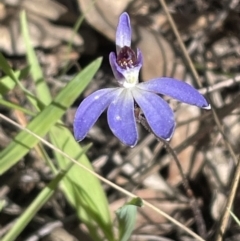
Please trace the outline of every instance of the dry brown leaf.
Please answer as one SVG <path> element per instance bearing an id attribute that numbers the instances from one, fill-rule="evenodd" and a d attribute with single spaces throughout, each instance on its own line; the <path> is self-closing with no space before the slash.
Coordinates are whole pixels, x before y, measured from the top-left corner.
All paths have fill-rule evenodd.
<path id="1" fill-rule="evenodd" d="M 236 150 L 239 148 L 240 144 L 240 137 L 239 139 L 240 133 L 240 124 L 239 126 L 240 120 L 240 116 L 236 113 L 239 113 L 240 112 L 240 108 L 238 108 L 234 111 L 233 115 L 230 115 L 224 118 L 224 123 L 226 127 L 226 135 L 228 138 L 228 139 L 232 146 L 236 148 Z M 237 114 L 234 114 L 235 113 Z"/>
<path id="2" fill-rule="evenodd" d="M 133 0 L 106 0 L 96 1 L 94 5 L 92 0 L 78 0 L 79 8 L 80 8 L 82 12 L 86 14 L 86 19 L 90 25 L 107 37 L 111 40 L 115 42 L 115 33 L 118 20 L 119 17 L 122 12 L 126 9 L 128 5 Z"/>
<path id="3" fill-rule="evenodd" d="M 6 26 L 0 26 L 0 37 L 1 35 L 0 42 L 0 49 L 4 50 L 6 53 L 11 54 L 12 54 L 13 50 L 12 52 L 11 39 L 11 38 L 9 30 Z"/>
<path id="4" fill-rule="evenodd" d="M 211 213 L 212 218 L 215 220 L 219 220 L 221 218 L 223 210 L 224 210 L 226 204 L 227 196 L 220 192 L 216 192 L 213 198 L 210 211 Z"/>
<path id="5" fill-rule="evenodd" d="M 33 1 L 25 0 L 20 2 L 16 1 L 4 1 L 13 7 L 4 9 L 7 11 L 7 17 L 4 22 L 0 27 L 0 48 L 6 53 L 10 55 L 21 55 L 25 53 L 25 45 L 23 39 L 21 35 L 21 30 L 19 18 L 19 14 L 22 10 L 26 10 L 27 14 L 29 31 L 31 37 L 31 41 L 34 47 L 53 48 L 64 42 L 69 42 L 74 34 L 72 29 L 55 25 L 49 22 L 48 19 L 55 20 L 65 11 L 65 8 L 61 5 L 52 1 L 44 0 L 45 1 L 35 0 Z M 82 46 L 83 42 L 82 38 L 77 34 L 73 39 L 73 44 L 76 46 Z"/>
<path id="6" fill-rule="evenodd" d="M 139 40 L 138 45 L 139 49 L 143 52 L 143 59 L 144 63 L 142 69 L 142 76 L 144 81 L 154 78 L 164 76 L 170 76 L 172 75 L 174 60 L 175 62 L 175 56 L 173 50 L 171 46 L 164 37 L 157 33 L 146 29 L 138 26 L 137 31 Z"/>
<path id="7" fill-rule="evenodd" d="M 31 12 L 48 19 L 53 20 L 57 20 L 60 16 L 61 15 L 66 12 L 66 8 L 62 5 L 61 4 L 51 0 L 3 0 L 3 2 L 4 4 L 9 6 L 16 7 L 28 10 Z"/>
<path id="8" fill-rule="evenodd" d="M 0 3 L 0 22 L 2 20 L 6 17 L 7 13 L 5 5 L 2 3 Z"/>
<path id="9" fill-rule="evenodd" d="M 231 176 L 233 169 L 234 171 L 234 162 L 229 160 L 229 156 L 225 154 L 224 150 L 219 147 L 213 147 L 208 150 L 207 153 L 206 157 L 207 161 L 207 165 L 205 167 L 204 171 L 210 183 L 210 187 L 214 189 L 218 188 L 222 189 L 223 187 L 227 187 L 231 181 L 232 175 Z"/>
<path id="10" fill-rule="evenodd" d="M 190 177 L 194 177 L 199 170 L 203 163 L 203 155 L 199 151 L 192 161 L 192 156 L 195 150 L 195 146 L 190 146 L 185 149 L 179 154 L 178 153 L 178 158 L 185 174 L 190 175 Z M 171 145 L 173 148 L 184 142 L 187 138 L 197 132 L 199 125 L 199 121 L 195 120 L 188 124 L 185 124 L 177 128 L 175 132 L 171 141 Z M 200 111 L 197 107 L 184 104 L 180 104 L 180 107 L 175 114 L 177 123 L 186 121 L 196 117 L 200 117 Z M 175 163 L 170 156 L 171 159 L 169 167 L 169 171 L 168 182 L 172 185 L 176 185 L 180 183 L 182 179 L 179 173 L 179 171 Z M 188 172 L 191 171 L 191 173 Z"/>
<path id="11" fill-rule="evenodd" d="M 22 7 L 29 11 L 42 17 L 51 20 L 56 20 L 63 14 L 67 11 L 65 7 L 62 5 L 56 2 L 49 0 L 23 0 L 21 6 L 22 4 Z"/>
<path id="12" fill-rule="evenodd" d="M 221 216 L 223 210 L 225 206 L 227 195 L 222 192 L 224 188 L 228 187 L 230 182 L 231 182 L 232 175 L 234 168 L 234 162 L 229 161 L 229 157 L 224 153 L 224 150 L 219 147 L 212 147 L 207 151 L 206 156 L 207 161 L 204 169 L 204 173 L 208 181 L 210 189 L 211 189 L 212 197 L 212 202 L 210 211 L 213 218 L 213 219 L 218 220 Z"/>
<path id="13" fill-rule="evenodd" d="M 56 228 L 48 235 L 43 238 L 42 241 L 78 241 L 78 239 L 69 233 L 64 229 L 61 227 L 57 227 L 59 228 Z"/>

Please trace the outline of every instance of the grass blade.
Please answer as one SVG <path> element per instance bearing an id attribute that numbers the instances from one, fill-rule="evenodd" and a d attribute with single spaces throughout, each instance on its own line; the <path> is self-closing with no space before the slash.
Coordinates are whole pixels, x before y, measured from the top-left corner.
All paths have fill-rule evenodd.
<path id="1" fill-rule="evenodd" d="M 16 80 L 15 82 L 13 78 L 9 76 L 6 76 L 0 79 L 0 95 L 5 95 L 8 91 L 13 89 L 16 85 Z M 14 72 L 13 75 L 14 73 L 15 78 L 20 79 L 24 78 L 28 75 L 29 71 L 29 67 L 24 68 L 23 70 Z"/>
<path id="2" fill-rule="evenodd" d="M 20 105 L 4 100 L 0 95 L 0 105 L 7 107 L 10 109 L 21 111 L 21 112 L 31 116 L 33 116 L 36 114 L 34 113 L 33 112 L 29 110 L 24 108 L 25 107 L 19 106 Z"/>
<path id="3" fill-rule="evenodd" d="M 51 101 L 51 95 L 48 87 L 45 81 L 44 80 L 43 74 L 36 55 L 31 43 L 31 40 L 29 36 L 28 26 L 27 25 L 26 12 L 22 11 L 20 15 L 20 19 L 22 31 L 23 36 L 26 48 L 27 54 L 28 63 L 30 64 L 30 72 L 34 81 L 35 81 L 36 87 L 37 95 L 42 102 L 46 105 L 48 105 Z"/>
<path id="4" fill-rule="evenodd" d="M 45 136 L 50 129 L 61 117 L 65 112 L 69 105 L 71 105 L 84 88 L 88 85 L 96 71 L 99 67 L 102 59 L 97 59 L 87 67 L 70 82 L 68 84 L 56 97 L 50 105 L 44 108 L 44 110 L 37 115 L 28 125 L 27 128 L 41 137 Z M 21 131 L 14 139 L 0 154 L 0 175 L 6 171 L 12 166 L 18 162 L 28 151 L 38 143 L 38 140 L 34 137 L 23 131 Z"/>

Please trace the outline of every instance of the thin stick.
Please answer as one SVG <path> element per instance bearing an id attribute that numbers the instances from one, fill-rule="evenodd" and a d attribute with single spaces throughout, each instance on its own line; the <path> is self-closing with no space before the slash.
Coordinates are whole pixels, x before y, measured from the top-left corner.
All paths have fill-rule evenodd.
<path id="1" fill-rule="evenodd" d="M 199 76 L 189 55 L 185 46 L 178 31 L 173 19 L 168 10 L 167 6 L 165 2 L 165 0 L 159 0 L 163 8 L 169 22 L 173 31 L 178 42 L 185 59 L 187 59 L 186 60 L 193 75 L 193 76 L 197 83 L 199 88 L 203 86 L 202 85 L 199 79 Z"/>
<path id="2" fill-rule="evenodd" d="M 1 118 L 11 124 L 18 128 L 27 132 L 32 135 L 39 140 L 45 145 L 59 153 L 63 156 L 67 158 L 74 163 L 80 167 L 93 175 L 106 184 L 121 192 L 127 196 L 132 198 L 136 198 L 137 196 L 106 179 L 92 170 L 88 169 L 87 167 L 80 163 L 64 152 L 45 140 L 28 129 L 23 127 L 9 118 L 0 113 L 0 118 Z M 187 233 L 191 235 L 193 237 L 200 241 L 206 241 L 194 232 L 161 210 L 150 203 L 142 199 L 143 204 L 156 212 L 161 215 L 174 224 L 179 227 Z"/>
<path id="3" fill-rule="evenodd" d="M 231 186 L 229 197 L 227 201 L 226 207 L 223 215 L 221 221 L 221 225 L 217 232 L 216 241 L 221 241 L 223 237 L 223 235 L 226 229 L 228 222 L 230 214 L 229 210 L 231 210 L 232 206 L 236 193 L 239 182 L 240 176 L 240 157 L 239 157 L 234 176 Z"/>
<path id="4" fill-rule="evenodd" d="M 182 180 L 183 186 L 190 201 L 190 205 L 192 209 L 196 222 L 197 230 L 201 237 L 206 238 L 207 231 L 206 230 L 206 226 L 201 212 L 196 199 L 191 188 L 187 177 L 184 173 L 182 167 L 178 158 L 175 152 L 171 147 L 168 142 L 164 140 L 159 138 L 153 133 L 146 120 L 143 116 L 138 116 L 138 120 L 143 126 L 146 130 L 154 134 L 154 135 L 158 141 L 164 143 L 165 147 L 168 152 L 173 158 L 177 166 L 179 171 L 182 178 Z"/>
<path id="5" fill-rule="evenodd" d="M 178 158 L 175 152 L 171 147 L 167 141 L 163 140 L 160 140 L 164 143 L 165 147 L 167 150 L 172 156 L 177 166 L 179 171 L 182 178 L 182 182 L 185 190 L 186 190 L 187 196 L 188 196 L 190 200 L 190 204 L 195 217 L 197 229 L 199 234 L 202 236 L 200 237 L 206 238 L 207 234 L 205 222 L 204 220 L 197 201 L 191 188 L 187 177 L 183 171 L 182 167 Z"/>
<path id="6" fill-rule="evenodd" d="M 220 82 L 208 87 L 199 89 L 198 91 L 202 94 L 204 95 L 205 94 L 213 92 L 223 88 L 229 87 L 235 84 L 240 82 L 240 75 L 234 77 Z"/>

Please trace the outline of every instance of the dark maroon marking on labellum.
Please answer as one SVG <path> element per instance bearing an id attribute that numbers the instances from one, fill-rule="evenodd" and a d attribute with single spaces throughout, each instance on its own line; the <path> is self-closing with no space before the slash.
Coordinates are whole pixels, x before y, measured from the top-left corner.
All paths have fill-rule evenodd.
<path id="1" fill-rule="evenodd" d="M 136 66 L 137 64 L 137 57 L 135 52 L 130 47 L 124 46 L 120 51 L 117 57 L 117 62 L 119 66 L 125 69 L 130 68 L 132 68 Z"/>

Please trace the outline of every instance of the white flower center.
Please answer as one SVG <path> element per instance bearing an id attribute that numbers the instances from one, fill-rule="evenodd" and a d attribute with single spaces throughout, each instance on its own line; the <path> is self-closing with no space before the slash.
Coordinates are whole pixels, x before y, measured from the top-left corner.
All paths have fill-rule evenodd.
<path id="1" fill-rule="evenodd" d="M 123 81 L 123 87 L 128 88 L 134 87 L 137 83 L 138 85 L 139 79 L 138 80 L 139 76 L 139 69 L 135 67 L 133 68 L 129 68 L 125 70 L 123 74 L 125 78 Z"/>

